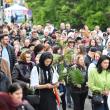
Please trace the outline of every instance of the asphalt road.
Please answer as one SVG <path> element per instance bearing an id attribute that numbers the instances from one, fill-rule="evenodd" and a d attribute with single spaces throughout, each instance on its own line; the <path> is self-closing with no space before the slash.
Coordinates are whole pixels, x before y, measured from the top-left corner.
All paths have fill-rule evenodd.
<path id="1" fill-rule="evenodd" d="M 88 99 L 86 99 L 85 105 L 85 109 L 83 110 L 92 110 L 90 100 Z M 67 110 L 74 110 L 73 107 L 71 108 L 67 108 Z M 61 106 L 60 109 L 61 110 L 62 110 Z"/>

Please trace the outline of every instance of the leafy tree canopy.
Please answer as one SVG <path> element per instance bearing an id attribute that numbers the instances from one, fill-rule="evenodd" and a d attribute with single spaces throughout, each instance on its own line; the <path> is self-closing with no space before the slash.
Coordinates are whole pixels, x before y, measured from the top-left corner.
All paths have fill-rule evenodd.
<path id="1" fill-rule="evenodd" d="M 32 9 L 33 13 L 33 23 L 36 24 L 45 24 L 45 22 L 50 21 L 56 25 L 57 27 L 62 22 L 69 22 L 71 23 L 73 27 L 77 28 L 81 28 L 83 24 L 87 24 L 90 28 L 91 29 L 93 29 L 95 25 L 99 25 L 102 29 L 106 29 L 106 27 L 110 26 L 110 0 L 27 0 L 27 2 L 30 8 Z"/>

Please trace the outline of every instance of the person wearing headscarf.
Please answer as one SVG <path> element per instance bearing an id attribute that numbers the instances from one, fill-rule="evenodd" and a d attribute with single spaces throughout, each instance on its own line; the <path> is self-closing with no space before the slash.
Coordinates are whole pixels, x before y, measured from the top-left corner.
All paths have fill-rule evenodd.
<path id="1" fill-rule="evenodd" d="M 59 78 L 58 74 L 53 66 L 52 67 L 53 58 L 52 54 L 48 52 L 45 52 L 40 56 L 39 63 L 38 65 L 33 67 L 31 74 L 31 79 L 30 77 L 31 82 L 31 86 L 35 88 L 39 89 L 40 97 L 40 99 L 39 110 L 57 110 L 57 105 L 55 95 L 53 90 L 55 86 L 56 87 L 58 80 L 58 76 Z"/>

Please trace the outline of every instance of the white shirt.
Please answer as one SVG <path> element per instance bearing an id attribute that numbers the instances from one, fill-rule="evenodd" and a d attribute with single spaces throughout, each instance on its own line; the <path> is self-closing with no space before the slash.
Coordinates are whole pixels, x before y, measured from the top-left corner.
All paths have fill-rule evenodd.
<path id="1" fill-rule="evenodd" d="M 3 47 L 2 54 L 2 58 L 6 60 L 8 63 L 9 68 L 10 67 L 10 63 L 9 54 L 6 48 L 7 47 Z"/>
<path id="2" fill-rule="evenodd" d="M 30 84 L 32 87 L 40 85 L 39 84 L 39 77 L 38 73 L 37 68 L 38 67 L 34 66 L 31 72 L 30 80 Z M 57 83 L 58 81 L 59 76 L 56 70 L 54 69 L 56 68 L 53 68 L 54 70 L 53 76 L 52 83 L 53 84 Z"/>
<path id="3" fill-rule="evenodd" d="M 96 68 L 96 65 L 93 63 L 91 63 L 88 68 L 88 76 L 89 74 L 91 70 L 91 69 Z"/>

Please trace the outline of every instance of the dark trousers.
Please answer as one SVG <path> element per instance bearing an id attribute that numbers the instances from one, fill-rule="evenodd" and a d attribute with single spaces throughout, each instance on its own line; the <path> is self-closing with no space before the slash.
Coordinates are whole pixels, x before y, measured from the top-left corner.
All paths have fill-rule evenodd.
<path id="1" fill-rule="evenodd" d="M 74 103 L 74 110 L 84 110 L 84 106 L 86 97 L 87 97 L 88 91 L 84 91 L 86 92 L 72 92 L 71 96 L 72 94 L 72 98 Z"/>
<path id="2" fill-rule="evenodd" d="M 72 104 L 71 98 L 71 94 L 70 90 L 71 92 L 71 87 L 67 85 L 66 88 L 67 101 L 67 104 L 70 105 Z"/>
<path id="3" fill-rule="evenodd" d="M 66 104 L 65 95 L 64 93 L 61 97 L 62 105 L 62 109 L 65 110 L 66 110 Z"/>
<path id="4" fill-rule="evenodd" d="M 106 96 L 102 97 L 104 98 L 104 103 L 102 104 L 96 104 L 92 102 L 92 110 L 110 110 L 108 108 L 107 101 L 107 97 Z"/>

